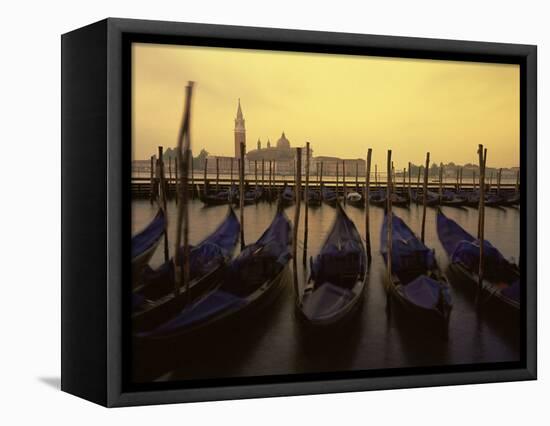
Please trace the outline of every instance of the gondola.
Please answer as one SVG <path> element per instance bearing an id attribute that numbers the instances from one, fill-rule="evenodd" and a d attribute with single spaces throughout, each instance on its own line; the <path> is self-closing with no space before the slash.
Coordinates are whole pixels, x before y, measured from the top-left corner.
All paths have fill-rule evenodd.
<path id="1" fill-rule="evenodd" d="M 291 257 L 291 224 L 280 206 L 271 224 L 260 238 L 254 243 L 245 247 L 243 251 L 224 270 L 219 285 L 212 291 L 183 309 L 171 319 L 152 330 L 135 334 L 135 338 L 148 339 L 159 339 L 175 337 L 186 334 L 195 333 L 213 326 L 221 326 L 229 321 L 235 321 L 254 309 L 264 307 L 275 299 L 286 282 L 285 278 L 288 274 L 288 264 Z"/>
<path id="2" fill-rule="evenodd" d="M 186 302 L 202 295 L 218 282 L 225 266 L 231 259 L 239 238 L 240 224 L 232 208 L 230 206 L 227 216 L 214 232 L 196 245 L 190 247 L 190 273 L 189 296 L 186 288 L 181 287 L 175 296 L 176 281 L 173 258 L 166 262 L 154 271 L 148 265 L 144 270 L 139 284 L 136 288 L 133 295 L 133 310 L 132 319 L 137 330 L 150 329 L 166 321 L 175 315 L 183 307 Z M 181 257 L 184 251 L 180 250 Z"/>
<path id="3" fill-rule="evenodd" d="M 479 267 L 479 241 L 467 232 L 462 227 L 439 211 L 437 215 L 437 228 L 438 236 L 453 266 L 469 278 L 473 285 L 477 286 Z M 485 239 L 484 244 L 484 273 L 482 289 L 489 295 L 495 297 L 506 305 L 518 310 L 520 306 L 520 283 L 519 268 L 511 262 L 505 259 L 499 251 Z"/>
<path id="4" fill-rule="evenodd" d="M 355 191 L 351 191 L 346 194 L 346 203 L 358 208 L 363 208 L 364 206 L 364 202 L 363 197 L 360 193 Z"/>
<path id="5" fill-rule="evenodd" d="M 514 192 L 503 197 L 502 205 L 505 206 L 518 206 L 520 203 L 520 196 L 519 192 L 517 193 Z"/>
<path id="6" fill-rule="evenodd" d="M 410 204 L 410 201 L 408 197 L 403 195 L 395 194 L 397 193 L 392 193 L 392 205 L 394 206 L 408 208 Z"/>
<path id="7" fill-rule="evenodd" d="M 308 189 L 307 196 L 307 202 L 308 206 L 312 207 L 316 207 L 320 206 L 322 202 L 321 193 L 317 190 Z"/>
<path id="8" fill-rule="evenodd" d="M 339 203 L 337 203 L 337 214 L 332 229 L 327 237 L 321 250 L 314 260 L 310 257 L 311 274 L 300 298 L 298 298 L 297 305 L 298 310 L 310 324 L 322 326 L 334 324 L 349 316 L 357 307 L 361 299 L 367 278 L 367 263 L 364 244 L 353 222 L 349 219 Z"/>
<path id="9" fill-rule="evenodd" d="M 487 207 L 502 207 L 506 202 L 506 200 L 498 194 L 494 193 L 490 193 L 485 196 L 485 200 L 484 205 Z"/>
<path id="10" fill-rule="evenodd" d="M 335 191 L 323 185 L 322 184 L 321 192 L 322 200 L 329 205 L 333 207 L 335 207 L 337 203 L 337 195 Z"/>
<path id="11" fill-rule="evenodd" d="M 369 203 L 372 205 L 380 207 L 384 207 L 386 204 L 386 200 L 385 191 L 381 190 L 382 189 L 378 189 L 370 193 L 369 199 Z"/>
<path id="12" fill-rule="evenodd" d="M 430 207 L 435 206 L 439 204 L 439 195 L 436 193 L 432 191 L 427 191 L 427 194 L 426 205 Z M 423 205 L 424 200 L 423 199 L 423 193 L 420 191 L 415 191 L 411 193 L 411 201 L 419 205 Z"/>
<path id="13" fill-rule="evenodd" d="M 465 198 L 465 200 L 464 205 L 468 207 L 474 208 L 478 208 L 480 195 L 478 190 L 473 190 L 468 192 L 464 191 L 465 192 L 459 192 L 459 194 Z"/>
<path id="14" fill-rule="evenodd" d="M 147 227 L 137 234 L 131 239 L 132 276 L 135 278 L 140 276 L 143 270 L 149 262 L 155 251 L 166 229 L 166 217 L 164 211 L 160 208 L 153 219 L 147 226 Z"/>
<path id="15" fill-rule="evenodd" d="M 370 204 L 380 207 L 385 208 L 387 203 L 386 196 L 386 190 L 378 190 L 373 192 L 370 196 L 370 201 L 369 199 Z M 407 208 L 409 207 L 410 201 L 408 197 L 396 194 L 397 193 L 392 193 L 392 204 L 395 206 Z"/>
<path id="16" fill-rule="evenodd" d="M 289 206 L 295 203 L 295 196 L 293 190 L 285 183 L 280 195 L 280 202 L 281 202 L 283 206 Z"/>
<path id="17" fill-rule="evenodd" d="M 462 207 L 466 205 L 466 198 L 453 191 L 447 189 L 442 192 L 441 201 L 441 206 L 456 207 Z"/>
<path id="18" fill-rule="evenodd" d="M 222 205 L 229 203 L 229 190 L 223 190 L 215 193 L 210 194 L 206 194 L 201 192 L 199 196 L 201 201 L 207 206 Z"/>
<path id="19" fill-rule="evenodd" d="M 228 189 L 223 189 L 219 191 L 212 193 L 204 192 L 199 192 L 199 198 L 205 205 L 210 206 L 229 204 L 235 203 L 235 200 L 238 200 L 238 191 L 235 185 L 231 184 Z"/>
<path id="20" fill-rule="evenodd" d="M 437 326 L 442 325 L 447 326 L 452 306 L 449 285 L 446 278 L 441 272 L 435 258 L 434 251 L 421 242 L 403 220 L 392 213 L 392 227 L 391 278 L 388 282 L 388 289 L 391 296 L 409 313 L 425 320 L 430 324 Z M 384 220 L 381 233 L 381 253 L 387 265 L 388 247 L 388 214 L 386 214 Z"/>
<path id="21" fill-rule="evenodd" d="M 244 200 L 244 205 L 248 205 L 256 203 L 261 199 L 262 195 L 262 191 L 258 188 L 253 188 L 255 189 L 247 190 L 245 191 Z M 234 204 L 238 206 L 239 204 L 240 206 L 240 194 L 241 193 L 237 192 L 234 197 Z"/>

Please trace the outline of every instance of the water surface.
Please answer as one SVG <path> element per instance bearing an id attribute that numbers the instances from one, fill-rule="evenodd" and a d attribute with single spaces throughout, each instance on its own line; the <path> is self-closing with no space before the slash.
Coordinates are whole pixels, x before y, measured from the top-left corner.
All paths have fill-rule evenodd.
<path id="1" fill-rule="evenodd" d="M 370 207 L 371 238 L 373 259 L 361 310 L 337 332 L 315 337 L 314 342 L 295 312 L 293 287 L 290 279 L 281 296 L 275 303 L 258 314 L 254 321 L 226 331 L 214 339 L 188 340 L 149 349 L 147 355 L 135 353 L 135 378 L 139 381 L 158 381 L 339 371 L 511 361 L 519 360 L 519 324 L 518 319 L 496 309 L 489 303 L 478 312 L 474 303 L 473 284 L 448 270 L 448 259 L 437 237 L 434 209 L 427 209 L 426 244 L 435 250 L 437 260 L 450 279 L 454 307 L 451 315 L 448 338 L 444 339 L 394 309 L 388 315 L 383 284 L 385 269 L 379 250 L 380 231 L 383 218 L 383 209 Z M 519 210 L 511 208 L 502 209 L 486 208 L 485 237 L 508 258 L 519 259 Z M 205 207 L 197 199 L 190 202 L 190 241 L 196 243 L 213 231 L 226 215 L 228 206 Z M 335 217 L 335 209 L 327 205 L 309 209 L 308 258 L 318 253 Z M 245 243 L 254 242 L 269 225 L 275 213 L 275 205 L 265 202 L 245 207 Z M 156 207 L 147 200 L 135 200 L 132 204 L 132 226 L 134 234 L 147 225 L 156 212 Z M 444 207 L 442 211 L 475 236 L 477 228 L 478 212 L 474 209 L 460 209 Z M 394 208 L 394 213 L 398 215 L 419 235 L 423 208 L 412 204 L 410 209 Z M 346 211 L 357 227 L 361 235 L 365 235 L 365 210 L 346 205 Z M 176 215 L 176 203 L 168 202 L 170 251 L 173 251 Z M 303 203 L 299 233 L 299 266 L 302 262 L 304 206 Z M 163 260 L 162 243 L 152 259 L 151 267 L 159 266 Z M 294 205 L 284 210 L 290 219 L 294 219 Z"/>

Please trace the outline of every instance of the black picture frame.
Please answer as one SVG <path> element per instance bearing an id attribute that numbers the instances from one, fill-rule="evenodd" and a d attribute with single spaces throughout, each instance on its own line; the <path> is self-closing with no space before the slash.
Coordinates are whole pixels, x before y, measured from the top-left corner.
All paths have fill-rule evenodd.
<path id="1" fill-rule="evenodd" d="M 321 32 L 109 18 L 63 35 L 62 40 L 62 390 L 108 407 L 122 406 L 293 395 L 525 380 L 536 380 L 537 205 L 536 197 L 537 177 L 537 46 L 525 45 Z M 124 381 L 129 342 L 125 334 L 127 306 L 123 303 L 129 267 L 129 151 L 129 43 L 134 41 L 277 50 L 509 63 L 520 64 L 521 213 L 521 279 L 525 284 L 522 295 L 521 324 L 522 328 L 521 361 L 517 363 L 405 369 L 356 373 L 264 377 L 191 383 L 184 388 L 177 384 L 160 388 L 133 387 Z"/>

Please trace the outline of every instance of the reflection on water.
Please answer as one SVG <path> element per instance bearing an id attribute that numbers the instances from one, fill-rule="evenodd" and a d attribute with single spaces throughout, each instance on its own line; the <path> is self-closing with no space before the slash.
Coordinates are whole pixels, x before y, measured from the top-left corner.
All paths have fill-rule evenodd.
<path id="1" fill-rule="evenodd" d="M 451 315 L 448 340 L 435 335 L 394 308 L 389 318 L 386 311 L 386 297 L 383 285 L 385 270 L 379 251 L 379 238 L 383 215 L 383 209 L 370 207 L 373 257 L 363 303 L 357 315 L 335 332 L 313 333 L 300 322 L 295 310 L 293 288 L 290 280 L 278 301 L 258 314 L 254 321 L 217 334 L 196 339 L 135 349 L 135 378 L 139 381 L 234 377 L 423 366 L 510 361 L 519 361 L 519 320 L 487 304 L 479 313 L 475 308 L 471 283 L 447 268 L 448 260 L 437 237 L 434 208 L 427 211 L 426 244 L 435 250 L 438 261 L 450 279 L 454 306 Z M 485 235 L 507 258 L 519 259 L 519 210 L 486 208 Z M 190 240 L 193 245 L 212 232 L 225 217 L 228 206 L 205 207 L 197 200 L 190 203 Z M 308 257 L 317 254 L 331 226 L 336 213 L 335 209 L 325 205 L 309 209 Z M 270 223 L 275 212 L 275 204 L 261 203 L 245 207 L 245 243 L 254 242 Z M 147 200 L 134 200 L 132 206 L 132 227 L 134 233 L 143 228 L 157 211 Z M 478 215 L 477 210 L 444 208 L 444 213 L 475 235 Z M 395 213 L 405 220 L 413 230 L 419 234 L 423 208 L 412 205 L 410 209 L 395 208 Z M 348 205 L 346 210 L 361 234 L 365 235 L 365 211 Z M 176 214 L 175 202 L 168 202 L 170 249 L 173 252 Z M 304 211 L 302 207 L 298 264 L 301 268 Z M 162 244 L 153 257 L 151 265 L 157 267 L 163 260 Z M 285 210 L 289 218 L 293 220 L 294 210 L 293 205 Z"/>

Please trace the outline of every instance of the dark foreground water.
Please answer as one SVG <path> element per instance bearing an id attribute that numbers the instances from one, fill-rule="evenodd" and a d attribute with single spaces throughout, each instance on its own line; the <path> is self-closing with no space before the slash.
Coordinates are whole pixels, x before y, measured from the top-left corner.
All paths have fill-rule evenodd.
<path id="1" fill-rule="evenodd" d="M 139 346 L 134 349 L 134 380 L 139 381 L 161 381 L 323 372 L 512 361 L 519 360 L 519 318 L 488 303 L 479 311 L 475 308 L 473 284 L 448 269 L 448 260 L 437 237 L 434 208 L 427 211 L 426 244 L 435 250 L 438 262 L 449 278 L 454 303 L 447 340 L 394 309 L 388 314 L 383 283 L 385 268 L 379 253 L 379 243 L 383 212 L 380 208 L 370 207 L 373 259 L 361 309 L 345 325 L 334 331 L 313 337 L 295 313 L 293 287 L 290 278 L 281 296 L 271 305 L 247 321 L 212 335 L 151 346 L 144 349 Z M 486 208 L 486 237 L 508 258 L 519 258 L 519 210 Z M 197 200 L 190 203 L 190 240 L 194 244 L 213 231 L 226 216 L 227 206 L 205 207 Z M 316 255 L 331 227 L 336 212 L 332 207 L 324 206 L 309 209 L 308 257 Z M 254 242 L 270 223 L 275 212 L 275 204 L 261 203 L 245 207 L 245 239 L 247 243 Z M 133 205 L 133 233 L 142 229 L 156 213 L 156 208 L 146 200 L 134 200 Z M 444 213 L 454 219 L 472 234 L 476 235 L 478 212 L 474 209 L 444 208 Z M 394 212 L 407 222 L 412 229 L 419 234 L 423 208 L 411 205 L 410 209 L 395 208 Z M 365 235 L 365 211 L 348 205 L 346 210 L 361 234 Z M 176 203 L 168 202 L 170 247 L 173 251 L 176 213 Z M 300 230 L 299 266 L 302 258 L 304 207 L 302 203 Z M 152 259 L 151 266 L 158 266 L 163 260 L 162 244 Z M 295 209 L 292 205 L 284 211 L 292 221 Z"/>

